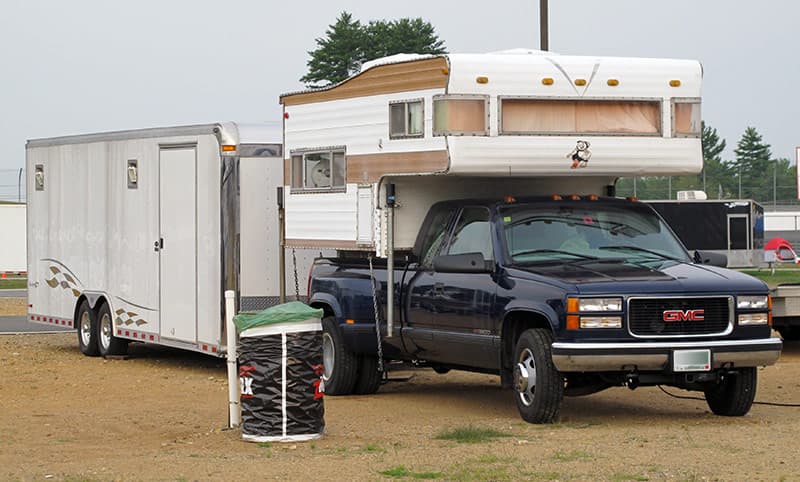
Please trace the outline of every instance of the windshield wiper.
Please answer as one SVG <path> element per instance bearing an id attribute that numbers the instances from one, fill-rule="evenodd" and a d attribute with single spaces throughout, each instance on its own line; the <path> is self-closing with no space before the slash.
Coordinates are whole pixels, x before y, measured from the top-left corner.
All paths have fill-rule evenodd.
<path id="1" fill-rule="evenodd" d="M 563 254 L 565 255 L 572 256 L 581 260 L 595 260 L 600 259 L 593 256 L 576 253 L 564 250 L 554 249 L 534 249 L 532 250 L 528 250 L 522 251 L 512 254 L 512 260 L 518 256 L 522 256 L 530 254 L 549 253 Z M 534 260 L 524 261 L 522 262 L 543 261 L 552 261 L 552 259 L 541 259 L 539 260 Z"/>
<path id="2" fill-rule="evenodd" d="M 597 249 L 616 250 L 628 250 L 646 253 L 656 256 L 661 259 L 677 261 L 683 261 L 679 259 L 653 250 L 651 250 L 635 246 L 623 245 L 618 245 L 614 246 L 602 246 Z"/>

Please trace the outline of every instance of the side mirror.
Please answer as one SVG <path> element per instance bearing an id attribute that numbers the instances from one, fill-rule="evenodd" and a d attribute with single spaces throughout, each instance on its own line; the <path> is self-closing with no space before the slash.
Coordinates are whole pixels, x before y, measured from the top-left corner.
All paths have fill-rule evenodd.
<path id="1" fill-rule="evenodd" d="M 478 252 L 470 253 L 451 255 L 444 255 L 438 256 L 433 259 L 433 267 L 435 271 L 445 273 L 482 273 L 491 272 L 491 269 L 487 267 L 487 263 L 482 254 Z"/>
<path id="2" fill-rule="evenodd" d="M 721 267 L 727 267 L 727 256 L 723 254 L 709 251 L 695 251 L 694 256 L 694 261 L 700 264 L 704 264 Z"/>

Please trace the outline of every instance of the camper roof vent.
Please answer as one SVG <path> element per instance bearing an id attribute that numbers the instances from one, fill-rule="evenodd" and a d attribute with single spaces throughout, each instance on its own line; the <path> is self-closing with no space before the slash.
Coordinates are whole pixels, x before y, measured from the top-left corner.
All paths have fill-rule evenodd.
<path id="1" fill-rule="evenodd" d="M 707 196 L 705 192 L 701 190 L 691 190 L 687 191 L 677 191 L 677 201 L 696 200 L 706 200 Z"/>

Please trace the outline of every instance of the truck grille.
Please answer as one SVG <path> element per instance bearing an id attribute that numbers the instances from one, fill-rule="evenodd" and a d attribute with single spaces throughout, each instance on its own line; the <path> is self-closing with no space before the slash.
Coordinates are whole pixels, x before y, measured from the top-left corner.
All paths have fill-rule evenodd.
<path id="1" fill-rule="evenodd" d="M 631 333 L 636 336 L 668 336 L 721 334 L 727 332 L 731 325 L 731 297 L 714 297 L 712 298 L 634 298 L 629 300 L 628 310 L 629 328 Z M 702 318 L 690 316 L 696 310 L 703 310 Z M 665 321 L 665 312 L 672 314 L 672 321 Z"/>

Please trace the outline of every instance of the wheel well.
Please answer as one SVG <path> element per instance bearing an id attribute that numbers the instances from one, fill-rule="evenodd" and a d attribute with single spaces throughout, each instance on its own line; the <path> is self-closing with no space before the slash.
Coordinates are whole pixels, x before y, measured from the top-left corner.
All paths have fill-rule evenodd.
<path id="1" fill-rule="evenodd" d="M 78 298 L 75 304 L 73 314 L 73 327 L 77 330 L 79 324 L 78 319 L 78 310 L 83 301 L 91 302 L 85 294 L 81 294 Z M 107 304 L 107 299 L 103 296 L 99 296 L 96 300 L 93 308 L 90 303 L 90 308 L 97 313 L 99 307 L 103 304 Z"/>
<path id="2" fill-rule="evenodd" d="M 323 317 L 335 316 L 335 313 L 333 309 L 327 304 L 320 302 L 315 302 L 310 305 L 313 308 L 318 309 L 322 309 L 324 313 Z"/>
<path id="3" fill-rule="evenodd" d="M 532 328 L 543 328 L 552 331 L 552 327 L 548 319 L 543 315 L 539 313 L 527 311 L 515 311 L 507 314 L 502 324 L 501 355 L 501 367 L 504 369 L 510 369 L 515 343 L 523 331 Z"/>

